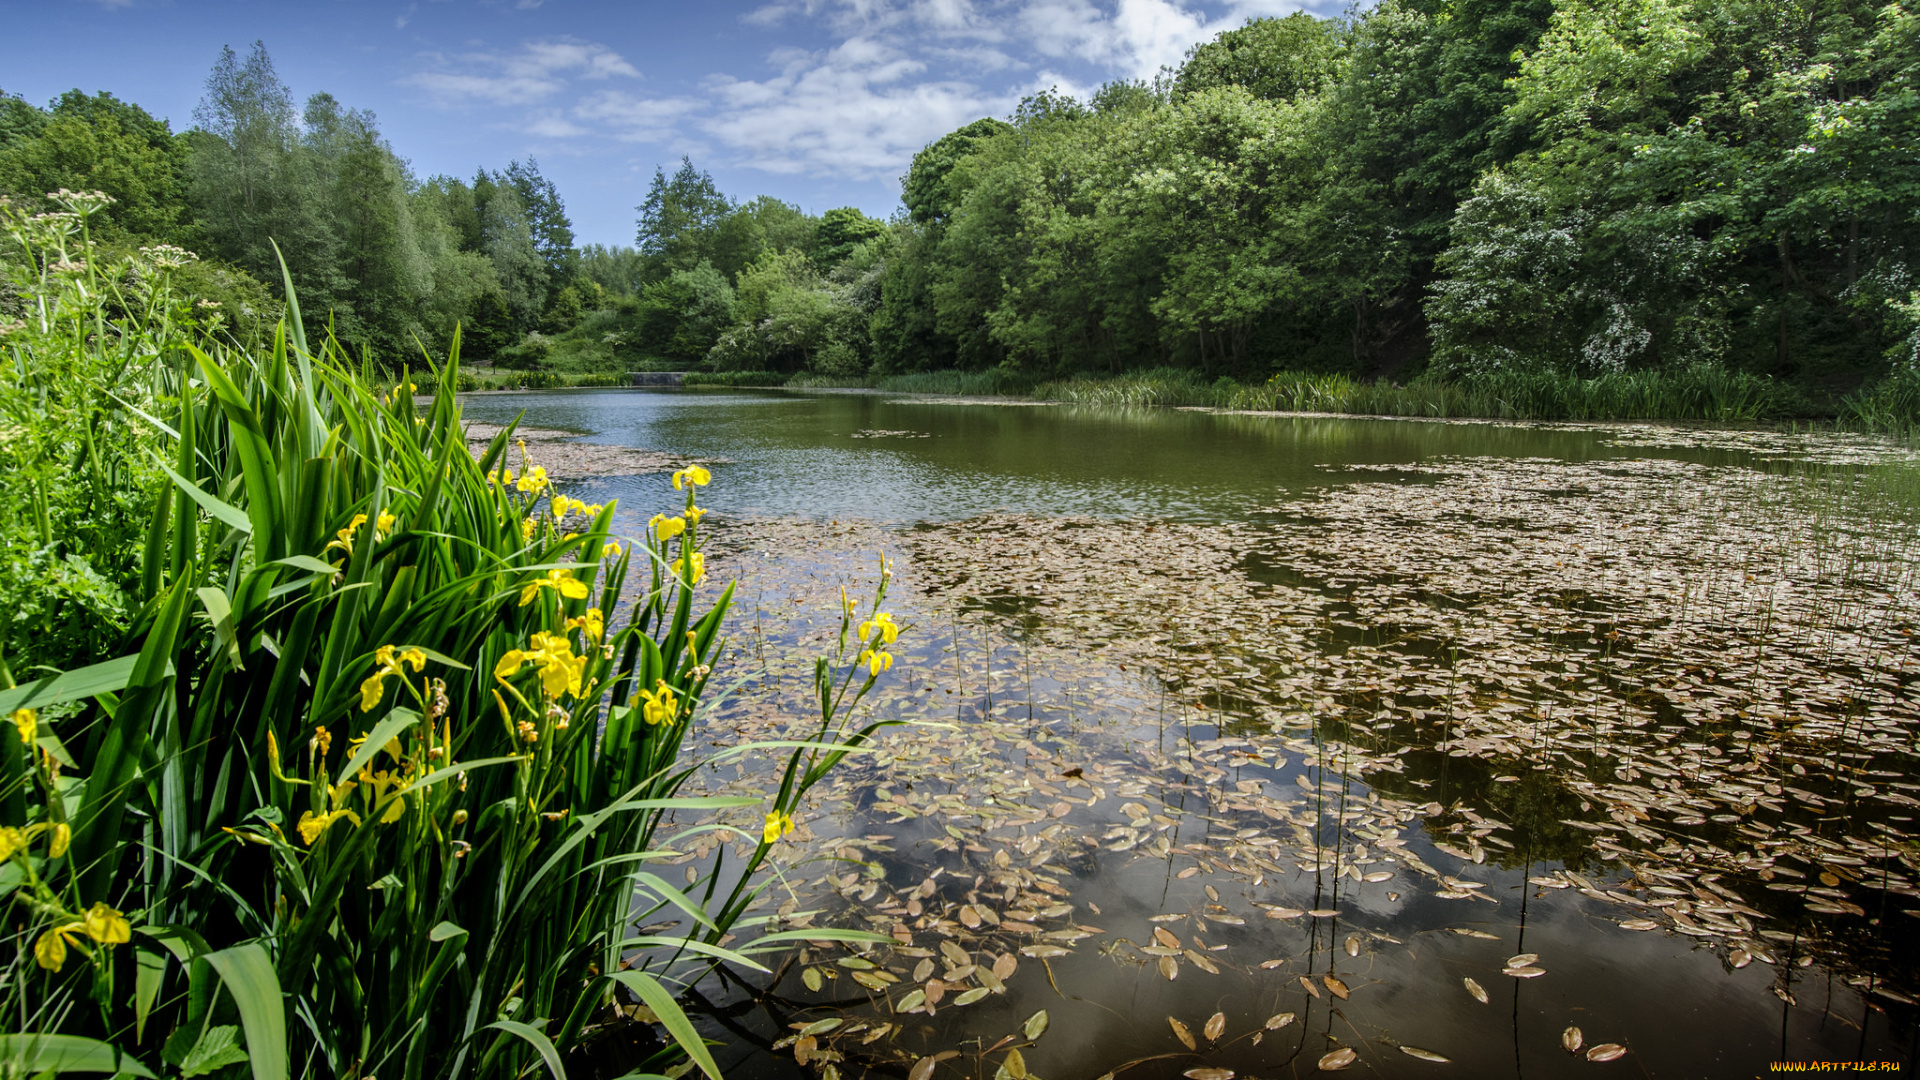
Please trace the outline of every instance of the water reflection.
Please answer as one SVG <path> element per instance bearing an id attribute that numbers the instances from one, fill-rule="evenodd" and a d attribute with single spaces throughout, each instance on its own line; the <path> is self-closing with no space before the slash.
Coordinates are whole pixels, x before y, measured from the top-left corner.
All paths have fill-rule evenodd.
<path id="1" fill-rule="evenodd" d="M 743 577 L 735 641 L 761 670 L 716 717 L 712 738 L 751 737 L 802 711 L 806 667 L 783 660 L 816 648 L 840 583 L 868 576 L 875 546 L 900 562 L 899 617 L 913 624 L 882 713 L 922 722 L 841 776 L 806 817 L 811 839 L 790 869 L 787 918 L 876 928 L 903 943 L 860 969 L 840 946 L 796 952 L 775 979 L 713 979 L 698 987 L 730 1076 L 907 1075 L 929 1057 L 936 1076 L 993 1076 L 1014 1058 L 1034 1076 L 1305 1075 L 1343 1046 L 1373 1073 L 1482 1075 L 1551 1077 L 1591 1065 L 1562 1048 L 1566 1029 L 1627 1051 L 1617 1067 L 1662 1075 L 1756 1075 L 1774 1058 L 1913 1060 L 1914 909 L 1911 798 L 1916 665 L 1912 536 L 1867 520 L 1817 527 L 1755 452 L 1617 445 L 1593 431 L 897 403 L 869 396 L 577 394 L 487 398 L 487 408 L 529 407 L 529 422 L 731 462 L 714 485 L 720 574 Z M 658 500 L 645 479 L 615 482 L 637 518 Z M 927 432 L 928 439 L 851 438 L 873 430 Z"/>

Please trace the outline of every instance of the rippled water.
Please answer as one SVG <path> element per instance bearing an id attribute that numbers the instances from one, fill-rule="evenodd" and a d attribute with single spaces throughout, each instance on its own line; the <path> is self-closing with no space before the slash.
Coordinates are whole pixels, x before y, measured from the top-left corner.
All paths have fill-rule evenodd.
<path id="1" fill-rule="evenodd" d="M 894 934 L 903 946 L 856 959 L 843 947 L 806 949 L 769 979 L 703 982 L 703 1024 L 730 1076 L 1101 1077 L 1311 1076 L 1327 1053 L 1353 1049 L 1352 1072 L 1550 1077 L 1602 1069 L 1654 1076 L 1766 1076 L 1770 1060 L 1914 1062 L 1919 853 L 1915 843 L 1916 523 L 1849 467 L 1808 477 L 1794 462 L 1900 460 L 1890 447 L 1838 438 L 1053 408 L 834 394 L 597 391 L 474 396 L 466 413 L 714 460 L 715 577 L 739 577 L 732 662 L 747 681 L 709 717 L 710 744 L 776 733 L 804 711 L 809 657 L 829 646 L 840 586 L 870 587 L 876 550 L 891 553 L 900 575 L 889 605 L 910 628 L 872 715 L 912 721 L 821 789 L 766 909 Z M 591 480 L 590 499 L 618 495 L 632 525 L 666 502 L 664 476 Z M 764 783 L 750 770 L 701 775 L 710 790 Z M 1602 1043 L 1623 1049 L 1610 1063 L 1585 1059 Z"/>

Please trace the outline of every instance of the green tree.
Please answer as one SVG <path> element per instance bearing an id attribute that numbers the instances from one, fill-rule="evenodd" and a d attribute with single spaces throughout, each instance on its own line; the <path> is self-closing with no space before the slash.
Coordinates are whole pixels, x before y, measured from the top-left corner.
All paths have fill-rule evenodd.
<path id="1" fill-rule="evenodd" d="M 656 280 L 679 269 L 691 269 L 703 259 L 710 260 L 712 233 L 734 210 L 733 203 L 718 191 L 709 173 L 696 169 L 689 158 L 683 157 L 680 167 L 671 178 L 658 168 L 646 197 L 638 209 L 637 247 L 648 262 L 648 278 Z"/>

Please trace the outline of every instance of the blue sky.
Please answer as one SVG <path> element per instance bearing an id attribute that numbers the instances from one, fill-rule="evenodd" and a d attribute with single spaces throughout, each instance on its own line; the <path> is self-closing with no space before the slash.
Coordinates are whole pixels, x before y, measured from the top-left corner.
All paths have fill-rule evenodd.
<path id="1" fill-rule="evenodd" d="M 1023 95 L 1053 86 L 1079 95 L 1112 78 L 1148 77 L 1197 43 L 1252 16 L 1338 9 L 1338 0 L 839 0 L 762 0 L 756 3 L 666 3 L 601 0 L 425 0 L 396 3 L 259 0 L 39 0 L 12 5 L 0 54 L 0 89 L 42 105 L 65 89 L 108 90 L 186 128 L 222 44 L 243 52 L 260 38 L 298 101 L 323 89 L 351 107 L 372 109 L 393 146 L 421 174 L 462 174 L 532 155 L 559 187 L 581 242 L 632 243 L 634 210 L 655 170 L 688 155 L 736 199 L 769 193 L 815 213 L 845 204 L 885 217 L 898 206 L 898 179 L 917 148 L 981 115 L 1005 116 Z"/>

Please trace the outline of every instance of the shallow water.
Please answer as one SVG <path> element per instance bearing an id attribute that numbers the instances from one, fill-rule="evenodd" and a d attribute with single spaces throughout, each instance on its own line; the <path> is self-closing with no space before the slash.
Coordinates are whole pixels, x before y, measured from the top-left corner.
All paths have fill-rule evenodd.
<path id="1" fill-rule="evenodd" d="M 473 397 L 467 416 L 581 430 L 590 438 L 714 460 L 713 573 L 741 580 L 732 627 L 739 688 L 708 716 L 710 746 L 782 732 L 803 713 L 811 655 L 832 649 L 839 589 L 870 590 L 880 550 L 899 574 L 887 606 L 910 627 L 870 715 L 911 721 L 818 790 L 765 909 L 802 924 L 872 927 L 903 942 L 860 969 L 845 946 L 809 948 L 768 978 L 702 982 L 703 1025 L 730 1077 L 849 1075 L 932 1076 L 1311 1076 L 1326 1054 L 1351 1047 L 1354 1073 L 1549 1076 L 1597 1068 L 1654 1076 L 1765 1076 L 1770 1060 L 1915 1062 L 1916 937 L 1915 632 L 1914 523 L 1860 495 L 1851 472 L 1796 476 L 1793 461 L 1900 458 L 1869 441 L 1625 428 L 1493 425 L 959 404 L 847 394 L 568 392 Z M 588 481 L 589 499 L 618 495 L 631 526 L 669 501 L 663 476 Z M 755 788 L 762 775 L 707 769 L 703 789 Z M 713 863 L 704 849 L 679 859 L 696 876 Z M 1603 1043 L 1624 1051 L 1608 1064 L 1584 1059 Z M 840 1019 L 796 1045 L 800 1028 Z"/>

